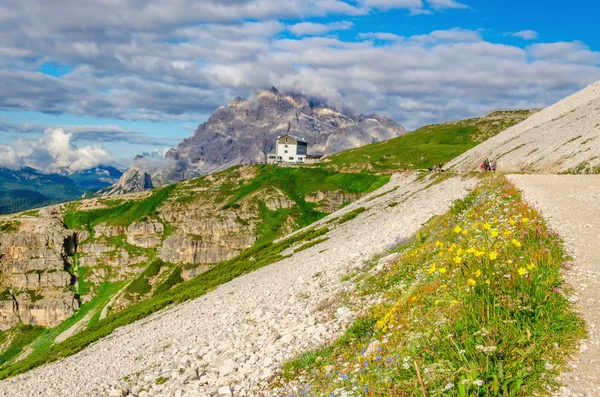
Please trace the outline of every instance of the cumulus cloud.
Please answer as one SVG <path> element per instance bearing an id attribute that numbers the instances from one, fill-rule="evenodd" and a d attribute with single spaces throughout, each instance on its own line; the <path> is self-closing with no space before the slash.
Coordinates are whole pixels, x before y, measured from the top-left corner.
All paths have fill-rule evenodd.
<path id="1" fill-rule="evenodd" d="M 59 128 L 46 130 L 43 137 L 38 140 L 16 140 L 12 146 L 0 145 L 0 165 L 9 168 L 19 168 L 25 166 L 35 168 L 43 171 L 54 172 L 64 170 L 71 172 L 75 172 L 95 167 L 100 165 L 113 163 L 113 159 L 101 146 L 92 146 L 78 147 L 71 143 L 72 135 Z"/>
<path id="2" fill-rule="evenodd" d="M 7 0 L 9 13 L 0 12 L 0 24 L 3 34 L 0 49 L 0 108 L 72 114 L 115 119 L 154 121 L 176 120 L 188 125 L 204 120 L 217 108 L 237 96 L 249 97 L 255 91 L 272 86 L 325 98 L 333 103 L 348 105 L 363 113 L 379 112 L 390 116 L 412 128 L 428 123 L 482 114 L 493 108 L 547 105 L 600 78 L 599 54 L 580 42 L 535 44 L 526 48 L 489 42 L 479 30 L 454 29 L 440 30 L 405 38 L 383 31 L 358 34 L 359 41 L 341 39 L 326 34 L 349 26 L 348 19 L 359 25 L 361 16 L 378 9 L 405 9 L 415 14 L 467 8 L 468 1 L 442 0 L 227 0 L 215 0 L 91 1 L 61 0 L 59 4 L 38 0 Z M 71 135 L 71 143 L 80 140 L 141 142 L 145 137 L 132 131 L 101 131 L 91 125 L 78 128 L 63 127 L 64 132 Z M 68 65 L 74 69 L 68 75 L 58 78 L 38 72 L 44 62 Z M 286 26 L 282 21 L 301 21 L 324 16 L 338 18 L 338 24 L 295 24 Z M 297 30 L 298 35 L 290 38 L 282 34 L 289 28 Z M 161 138 L 154 143 L 169 147 L 175 144 Z"/>
<path id="3" fill-rule="evenodd" d="M 321 35 L 329 33 L 333 31 L 343 30 L 347 30 L 351 29 L 355 25 L 351 22 L 347 21 L 342 21 L 340 22 L 336 22 L 325 24 L 316 23 L 308 22 L 302 22 L 288 27 L 288 30 L 297 36 L 316 35 Z"/>
<path id="4" fill-rule="evenodd" d="M 427 0 L 427 1 L 432 8 L 437 10 L 450 9 L 465 9 L 469 8 L 468 6 L 455 0 Z"/>
<path id="5" fill-rule="evenodd" d="M 506 35 L 519 38 L 526 40 L 536 40 L 539 36 L 538 32 L 531 30 L 524 30 L 520 31 L 511 33 L 507 33 Z"/>

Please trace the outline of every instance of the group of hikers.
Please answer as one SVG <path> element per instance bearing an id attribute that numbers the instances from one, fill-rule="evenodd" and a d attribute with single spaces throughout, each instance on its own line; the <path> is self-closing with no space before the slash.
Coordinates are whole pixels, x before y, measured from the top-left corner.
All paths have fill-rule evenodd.
<path id="1" fill-rule="evenodd" d="M 487 160 L 483 161 L 480 167 L 481 169 L 481 171 L 490 171 L 495 172 L 497 167 L 497 164 L 495 160 L 489 161 L 491 160 L 485 159 Z"/>
<path id="2" fill-rule="evenodd" d="M 429 171 L 438 172 L 445 172 L 443 168 L 443 164 L 441 163 L 437 165 L 435 165 L 431 168 L 429 168 Z"/>

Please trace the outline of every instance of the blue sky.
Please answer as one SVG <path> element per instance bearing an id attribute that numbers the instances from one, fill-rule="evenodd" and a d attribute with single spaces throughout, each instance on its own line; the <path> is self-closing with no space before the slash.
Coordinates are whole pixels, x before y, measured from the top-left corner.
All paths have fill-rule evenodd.
<path id="1" fill-rule="evenodd" d="M 349 106 L 362 113 L 382 113 L 413 129 L 425 124 L 480 115 L 492 109 L 546 106 L 600 79 L 600 36 L 595 31 L 600 5 L 590 1 L 560 2 L 556 1 L 408 0 L 256 0 L 219 1 L 165 0 L 123 1 L 108 7 L 102 0 L 76 1 L 8 0 L 0 9 L 0 27 L 4 35 L 0 47 L 0 166 L 84 167 L 108 161 L 125 164 L 137 153 L 166 150 L 185 138 L 219 106 L 225 105 L 237 95 L 246 97 L 271 86 L 321 97 L 334 106 Z"/>

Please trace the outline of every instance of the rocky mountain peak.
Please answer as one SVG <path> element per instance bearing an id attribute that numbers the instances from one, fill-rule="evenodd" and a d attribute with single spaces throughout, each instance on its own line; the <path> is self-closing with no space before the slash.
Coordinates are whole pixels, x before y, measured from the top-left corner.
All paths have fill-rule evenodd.
<path id="1" fill-rule="evenodd" d="M 234 165 L 265 162 L 267 153 L 273 146 L 277 136 L 288 133 L 305 139 L 309 146 L 309 154 L 326 155 L 399 136 L 407 132 L 403 127 L 387 117 L 378 115 L 364 116 L 349 108 L 339 109 L 327 105 L 324 101 L 293 92 L 282 92 L 272 86 L 249 99 L 238 97 L 230 102 L 227 107 L 221 107 L 204 123 L 199 126 L 191 137 L 180 143 L 176 151 L 167 153 L 168 158 L 177 160 L 177 164 L 159 172 L 155 177 L 161 183 L 174 182 L 186 176 L 203 174 L 216 171 Z"/>
<path id="2" fill-rule="evenodd" d="M 99 192 L 98 195 L 103 197 L 107 197 L 130 193 L 143 191 L 152 189 L 154 188 L 150 174 L 139 168 L 131 168 L 123 174 L 119 181 L 114 185 Z"/>

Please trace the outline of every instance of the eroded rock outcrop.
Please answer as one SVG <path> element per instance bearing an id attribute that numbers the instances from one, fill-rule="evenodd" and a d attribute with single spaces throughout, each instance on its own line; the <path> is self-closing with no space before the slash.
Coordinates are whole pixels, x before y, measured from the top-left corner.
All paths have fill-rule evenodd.
<path id="1" fill-rule="evenodd" d="M 0 330 L 5 330 L 20 322 L 35 325 L 53 327 L 74 314 L 79 307 L 79 301 L 72 289 L 75 283 L 75 277 L 68 271 L 72 266 L 72 256 L 76 253 L 79 239 L 77 232 L 69 231 L 64 228 L 59 218 L 40 219 L 23 217 L 18 220 L 9 221 L 17 225 L 15 230 L 8 233 L 0 233 Z"/>

